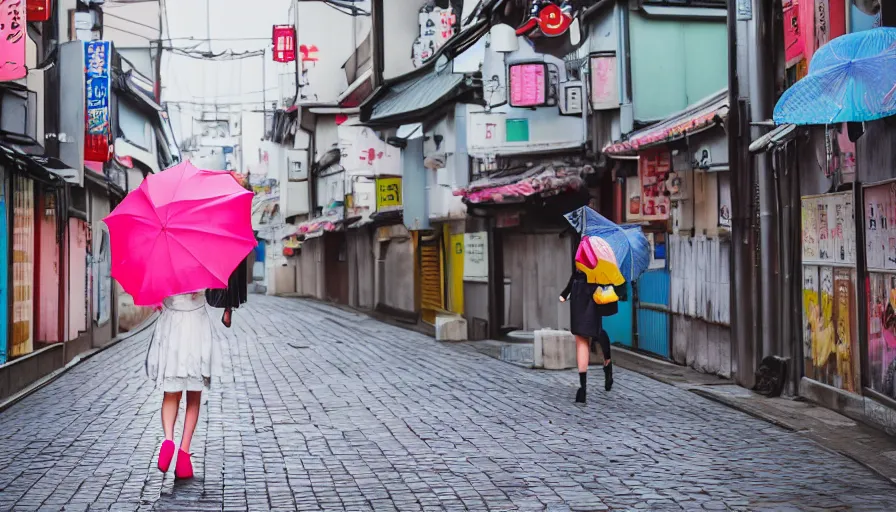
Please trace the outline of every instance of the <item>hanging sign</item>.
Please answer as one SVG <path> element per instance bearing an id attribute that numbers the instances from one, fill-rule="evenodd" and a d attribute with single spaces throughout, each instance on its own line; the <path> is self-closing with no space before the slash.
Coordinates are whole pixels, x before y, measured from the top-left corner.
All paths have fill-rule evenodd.
<path id="1" fill-rule="evenodd" d="M 390 178 L 380 178 L 376 179 L 376 207 L 378 211 L 394 208 L 402 206 L 402 192 L 401 187 L 403 179 L 396 177 Z"/>
<path id="2" fill-rule="evenodd" d="M 89 41 L 84 43 L 85 64 L 86 94 L 85 160 L 101 162 L 109 161 L 111 156 L 109 149 L 110 123 L 110 102 L 111 80 L 110 70 L 111 46 L 110 41 Z"/>
<path id="3" fill-rule="evenodd" d="M 556 37 L 562 35 L 569 29 L 573 22 L 573 4 L 568 0 L 533 0 L 530 6 L 530 17 L 522 26 L 517 29 L 517 35 L 524 35 L 538 28 L 543 35 L 550 37 Z"/>
<path id="4" fill-rule="evenodd" d="M 412 61 L 415 68 L 421 66 L 428 60 L 456 33 L 457 17 L 452 8 L 442 8 L 425 5 L 419 12 L 418 18 L 419 22 L 419 34 L 412 46 Z"/>
<path id="5" fill-rule="evenodd" d="M 27 0 L 26 7 L 27 5 L 27 22 L 44 22 L 49 21 L 51 14 L 51 6 L 50 4 L 51 0 Z"/>
<path id="6" fill-rule="evenodd" d="M 618 88 L 617 65 L 617 58 L 615 54 L 600 55 L 592 56 L 590 60 L 591 76 L 591 97 L 592 107 L 596 110 L 602 110 L 615 109 L 619 108 L 620 102 Z"/>
<path id="7" fill-rule="evenodd" d="M 295 27 L 288 25 L 278 25 L 273 27 L 273 61 L 284 63 L 292 62 L 296 60 L 296 32 Z"/>
<path id="8" fill-rule="evenodd" d="M 26 77 L 27 71 L 25 64 L 25 54 L 26 22 L 24 0 L 0 0 L 0 82 L 19 80 Z"/>

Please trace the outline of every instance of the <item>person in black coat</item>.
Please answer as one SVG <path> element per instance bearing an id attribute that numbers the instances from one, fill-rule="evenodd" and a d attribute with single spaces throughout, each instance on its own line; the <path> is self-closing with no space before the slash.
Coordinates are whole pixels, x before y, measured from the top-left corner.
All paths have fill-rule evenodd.
<path id="1" fill-rule="evenodd" d="M 247 302 L 248 296 L 248 284 L 249 268 L 248 255 L 232 273 L 229 278 L 227 288 L 221 289 L 211 289 L 206 291 L 206 299 L 208 304 L 212 307 L 225 310 L 222 316 L 222 323 L 228 328 L 231 326 L 233 309 L 237 309 L 243 304 Z M 232 172 L 231 174 L 238 183 L 248 190 L 252 190 L 246 178 L 244 182 L 238 174 Z"/>
<path id="2" fill-rule="evenodd" d="M 570 302 L 570 330 L 575 337 L 577 349 L 577 362 L 580 380 L 580 387 L 576 396 L 576 403 L 585 403 L 586 397 L 587 372 L 590 360 L 590 347 L 591 341 L 595 340 L 600 344 L 604 358 L 605 390 L 610 391 L 614 382 L 613 378 L 609 335 L 602 329 L 602 317 L 611 316 L 618 312 L 618 302 L 600 305 L 596 303 L 593 296 L 600 285 L 588 283 L 585 274 L 578 270 L 574 270 L 566 286 L 559 297 L 561 302 Z M 614 287 L 617 294 L 622 297 L 625 292 L 623 287 Z"/>
<path id="3" fill-rule="evenodd" d="M 248 257 L 246 257 L 233 272 L 229 278 L 227 288 L 223 289 L 211 289 L 206 291 L 206 297 L 208 304 L 212 307 L 225 310 L 222 316 L 222 323 L 228 328 L 231 326 L 233 309 L 237 309 L 243 304 L 247 302 L 248 294 Z"/>

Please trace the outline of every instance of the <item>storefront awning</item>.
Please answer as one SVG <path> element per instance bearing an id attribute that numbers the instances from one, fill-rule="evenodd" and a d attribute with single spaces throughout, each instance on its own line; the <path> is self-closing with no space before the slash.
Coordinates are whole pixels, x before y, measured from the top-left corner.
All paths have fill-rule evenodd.
<path id="1" fill-rule="evenodd" d="M 670 117 L 651 126 L 632 133 L 627 140 L 614 143 L 607 146 L 603 149 L 604 153 L 610 156 L 632 155 L 643 149 L 675 141 L 708 129 L 724 122 L 728 115 L 729 107 L 728 90 L 725 89 Z"/>
<path id="2" fill-rule="evenodd" d="M 7 162 L 15 164 L 22 170 L 28 173 L 33 179 L 60 187 L 66 182 L 73 183 L 80 173 L 74 169 L 54 158 L 28 154 L 15 147 L 0 144 L 0 157 Z"/>
<path id="3" fill-rule="evenodd" d="M 584 184 L 582 176 L 593 171 L 590 167 L 584 167 L 566 166 L 562 164 L 545 164 L 535 167 L 523 173 L 509 176 L 495 176 L 475 181 L 465 188 L 456 190 L 453 194 L 463 197 L 465 202 L 472 204 L 495 203 L 501 204 L 522 202 L 533 195 L 548 196 L 579 190 Z"/>
<path id="4" fill-rule="evenodd" d="M 375 124 L 393 122 L 400 123 L 415 120 L 415 116 L 423 116 L 430 110 L 472 89 L 466 85 L 465 75 L 453 73 L 451 65 L 447 65 L 440 71 L 432 70 L 428 73 L 405 82 L 400 83 L 389 86 L 388 90 L 371 104 L 362 107 L 362 120 L 366 123 Z"/>

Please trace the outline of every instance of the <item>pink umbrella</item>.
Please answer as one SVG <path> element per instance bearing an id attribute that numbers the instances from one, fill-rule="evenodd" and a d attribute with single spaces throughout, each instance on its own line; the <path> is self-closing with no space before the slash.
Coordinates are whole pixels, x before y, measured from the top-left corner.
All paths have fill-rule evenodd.
<path id="1" fill-rule="evenodd" d="M 200 170 L 187 161 L 157 174 L 148 176 L 137 189 L 130 193 L 105 220 L 110 232 L 112 265 L 111 274 L 132 297 L 137 305 L 158 305 L 168 296 L 211 288 L 226 288 L 229 277 L 236 267 L 257 244 L 251 225 L 251 207 L 253 194 L 239 185 L 229 173 Z"/>

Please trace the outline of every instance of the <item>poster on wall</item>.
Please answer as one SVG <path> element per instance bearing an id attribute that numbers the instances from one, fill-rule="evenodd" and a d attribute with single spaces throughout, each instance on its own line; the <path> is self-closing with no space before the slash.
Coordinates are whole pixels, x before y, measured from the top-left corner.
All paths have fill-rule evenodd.
<path id="1" fill-rule="evenodd" d="M 855 211 L 852 192 L 803 197 L 801 202 L 802 274 L 803 349 L 806 377 L 855 394 L 860 389 L 856 282 L 856 254 Z"/>
<path id="2" fill-rule="evenodd" d="M 896 182 L 890 182 L 864 187 L 864 226 L 866 242 L 866 262 L 869 274 L 868 279 L 868 356 L 869 384 L 872 389 L 896 400 Z"/>
<path id="3" fill-rule="evenodd" d="M 718 174 L 718 185 L 719 189 L 718 194 L 719 200 L 718 204 L 719 210 L 719 227 L 728 228 L 730 229 L 732 220 L 731 211 L 731 185 L 730 172 L 723 172 Z"/>
<path id="4" fill-rule="evenodd" d="M 866 261 L 869 271 L 880 270 L 896 270 L 896 182 L 882 184 L 866 187 L 864 193 L 864 200 L 866 252 Z"/>
<path id="5" fill-rule="evenodd" d="M 630 177 L 626 178 L 625 217 L 627 222 L 636 222 L 642 220 L 641 213 L 641 189 L 639 177 Z"/>
<path id="6" fill-rule="evenodd" d="M 378 211 L 390 210 L 402 207 L 402 178 L 378 178 L 376 181 L 376 207 Z"/>
<path id="7" fill-rule="evenodd" d="M 591 57 L 590 63 L 591 69 L 591 96 L 592 108 L 595 110 L 619 109 L 620 101 L 618 90 L 617 61 L 615 53 L 614 54 L 596 55 Z"/>
<path id="8" fill-rule="evenodd" d="M 481 232 L 479 233 L 465 233 L 463 251 L 464 257 L 463 270 L 463 277 L 465 281 L 480 282 L 487 282 L 489 274 L 488 271 L 488 252 L 487 233 Z"/>
<path id="9" fill-rule="evenodd" d="M 641 188 L 640 205 L 642 219 L 647 220 L 668 220 L 670 213 L 670 199 L 666 189 L 666 182 L 671 169 L 671 156 L 668 151 L 656 150 L 641 152 L 639 160 L 639 176 Z"/>
<path id="10" fill-rule="evenodd" d="M 869 381 L 871 389 L 896 400 L 896 274 L 872 273 L 869 275 L 868 344 Z"/>

